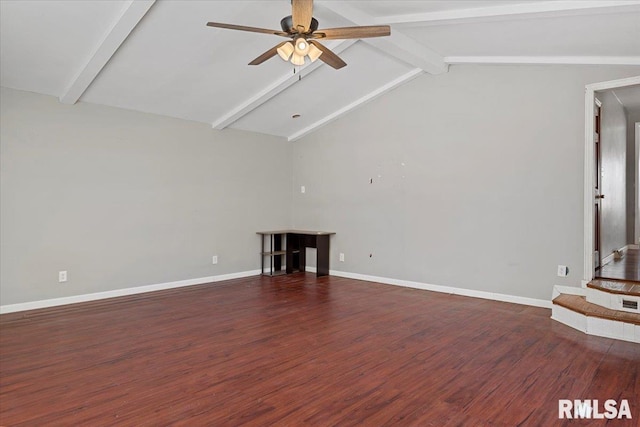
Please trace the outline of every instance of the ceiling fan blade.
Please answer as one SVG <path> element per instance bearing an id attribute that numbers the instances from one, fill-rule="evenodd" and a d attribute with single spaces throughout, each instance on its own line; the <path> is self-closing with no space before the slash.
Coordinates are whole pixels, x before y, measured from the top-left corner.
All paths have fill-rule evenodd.
<path id="1" fill-rule="evenodd" d="M 345 62 L 329 49 L 317 41 L 315 40 L 309 40 L 309 44 L 310 43 L 315 46 L 323 52 L 318 58 L 332 67 L 336 69 L 339 69 L 347 65 Z"/>
<path id="2" fill-rule="evenodd" d="M 386 36 L 390 36 L 390 26 L 386 25 L 379 26 L 367 26 L 347 27 L 323 29 L 315 31 L 313 34 L 313 38 L 326 39 L 352 39 L 376 37 Z"/>
<path id="3" fill-rule="evenodd" d="M 283 45 L 287 43 L 288 42 L 283 42 L 270 49 L 259 56 L 249 63 L 249 65 L 258 65 L 264 62 L 277 54 L 277 49 L 281 47 Z"/>
<path id="4" fill-rule="evenodd" d="M 229 24 L 213 22 L 209 22 L 205 25 L 212 27 L 228 29 L 245 31 L 259 33 L 270 34 L 287 37 L 291 36 L 287 33 L 282 31 L 276 30 L 265 29 L 261 28 Z"/>
<path id="5" fill-rule="evenodd" d="M 292 0 L 292 12 L 293 28 L 298 30 L 300 26 L 304 29 L 297 31 L 300 33 L 305 33 L 309 31 L 313 12 L 313 0 Z"/>

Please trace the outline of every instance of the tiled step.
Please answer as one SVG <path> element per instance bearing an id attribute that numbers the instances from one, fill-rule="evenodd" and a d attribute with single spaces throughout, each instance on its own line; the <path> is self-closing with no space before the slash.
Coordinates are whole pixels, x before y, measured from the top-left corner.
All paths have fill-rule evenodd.
<path id="1" fill-rule="evenodd" d="M 640 343 L 640 314 L 618 311 L 607 308 L 588 302 L 585 296 L 562 294 L 553 299 L 552 318 L 558 321 L 588 334 Z"/>
<path id="2" fill-rule="evenodd" d="M 590 282 L 587 286 L 587 291 L 586 298 L 587 302 L 601 306 L 609 309 L 622 311 L 632 313 L 640 314 L 640 283 L 624 281 L 597 279 Z"/>

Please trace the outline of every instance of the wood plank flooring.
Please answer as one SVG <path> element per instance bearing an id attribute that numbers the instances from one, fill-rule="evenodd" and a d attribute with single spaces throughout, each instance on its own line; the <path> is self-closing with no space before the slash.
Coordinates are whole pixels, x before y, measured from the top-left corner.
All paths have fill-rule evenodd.
<path id="1" fill-rule="evenodd" d="M 619 260 L 615 260 L 603 266 L 598 270 L 596 270 L 596 277 L 612 279 L 640 281 L 640 249 L 628 249 L 627 252 L 623 258 Z"/>
<path id="2" fill-rule="evenodd" d="M 0 316 L 0 426 L 111 426 L 183 425 L 190 426 L 340 425 L 392 426 L 511 426 L 604 425 L 607 420 L 581 421 L 558 420 L 558 399 L 628 399 L 634 420 L 620 420 L 607 425 L 636 426 L 640 415 L 640 345 L 586 335 L 550 319 L 550 310 L 332 277 L 299 274 L 274 278 L 262 276 L 56 308 Z"/>

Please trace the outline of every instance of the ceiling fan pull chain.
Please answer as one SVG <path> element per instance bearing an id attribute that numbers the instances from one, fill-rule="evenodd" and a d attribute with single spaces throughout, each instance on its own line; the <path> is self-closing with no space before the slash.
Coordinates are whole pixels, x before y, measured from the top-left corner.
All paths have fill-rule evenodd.
<path id="1" fill-rule="evenodd" d="M 294 65 L 293 70 L 294 76 L 297 72 L 298 74 L 298 81 L 301 81 L 302 75 L 298 72 L 296 71 L 298 67 Z"/>

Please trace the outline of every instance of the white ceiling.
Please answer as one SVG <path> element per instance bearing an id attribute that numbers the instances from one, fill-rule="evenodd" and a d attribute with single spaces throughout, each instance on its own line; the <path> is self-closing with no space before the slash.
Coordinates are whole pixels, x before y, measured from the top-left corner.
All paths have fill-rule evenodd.
<path id="1" fill-rule="evenodd" d="M 78 100 L 208 123 L 217 129 L 229 127 L 296 139 L 373 98 L 425 72 L 432 74 L 446 73 L 450 64 L 511 64 L 528 63 L 551 64 L 628 64 L 640 66 L 640 1 L 482 1 L 315 1 L 314 15 L 322 28 L 342 26 L 392 24 L 392 36 L 384 38 L 326 42 L 349 66 L 337 71 L 320 61 L 304 66 L 294 75 L 292 66 L 276 56 L 259 66 L 247 66 L 248 62 L 283 39 L 275 36 L 206 27 L 208 20 L 275 29 L 279 29 L 279 19 L 291 13 L 289 0 L 227 1 L 126 0 L 42 1 L 0 0 L 0 85 L 55 96 L 62 102 L 72 104 Z M 625 103 L 640 103 L 638 91 L 617 95 Z"/>

